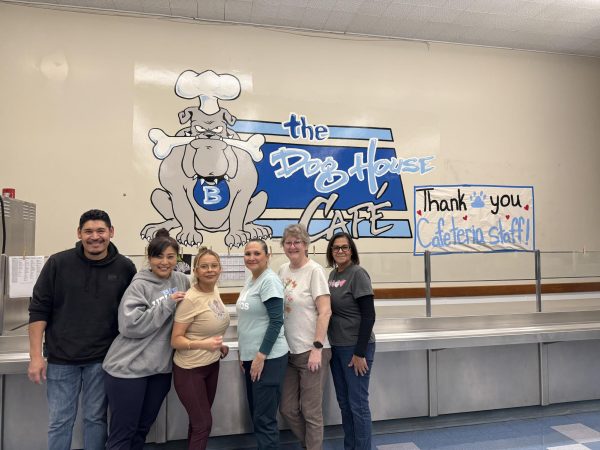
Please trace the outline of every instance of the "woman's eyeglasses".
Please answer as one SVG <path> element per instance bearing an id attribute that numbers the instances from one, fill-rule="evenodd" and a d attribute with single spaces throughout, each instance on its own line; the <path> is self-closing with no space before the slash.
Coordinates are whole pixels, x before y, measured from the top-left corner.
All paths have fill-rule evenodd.
<path id="1" fill-rule="evenodd" d="M 300 240 L 296 240 L 294 241 L 286 241 L 284 242 L 284 246 L 289 247 L 293 247 L 291 246 L 297 247 L 301 246 L 304 242 Z"/>
<path id="2" fill-rule="evenodd" d="M 341 246 L 332 246 L 332 249 L 333 253 L 337 253 L 341 252 L 345 253 L 349 251 L 350 250 L 350 246 L 348 245 L 343 245 Z"/>
<path id="3" fill-rule="evenodd" d="M 219 269 L 220 268 L 220 264 L 216 263 L 212 264 L 200 264 L 195 267 L 203 271 L 206 271 L 210 269 L 215 271 Z"/>

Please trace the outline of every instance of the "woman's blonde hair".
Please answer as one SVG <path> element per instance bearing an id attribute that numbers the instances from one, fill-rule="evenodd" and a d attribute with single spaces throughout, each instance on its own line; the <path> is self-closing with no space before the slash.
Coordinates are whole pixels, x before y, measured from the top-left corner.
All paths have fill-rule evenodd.
<path id="1" fill-rule="evenodd" d="M 221 266 L 221 262 L 219 254 L 212 250 L 203 246 L 198 249 L 198 252 L 194 258 L 192 272 L 192 284 L 196 284 L 198 281 L 196 275 L 196 270 L 199 264 L 200 259 L 207 254 L 215 257 Z"/>

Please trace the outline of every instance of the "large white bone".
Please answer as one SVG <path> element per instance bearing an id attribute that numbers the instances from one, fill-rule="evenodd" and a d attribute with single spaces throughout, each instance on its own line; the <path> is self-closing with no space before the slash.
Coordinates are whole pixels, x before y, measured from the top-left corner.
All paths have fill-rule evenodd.
<path id="1" fill-rule="evenodd" d="M 166 158 L 170 153 L 174 147 L 187 144 L 194 140 L 195 138 L 191 136 L 170 136 L 165 134 L 164 131 L 158 128 L 153 128 L 148 132 L 149 139 L 154 143 L 153 150 L 155 157 L 161 160 Z"/>
<path id="2" fill-rule="evenodd" d="M 162 130 L 158 128 L 154 128 L 149 131 L 149 139 L 154 143 L 153 150 L 155 157 L 162 160 L 168 156 L 174 147 L 182 145 L 186 145 L 197 138 L 194 136 L 169 136 Z M 228 145 L 233 146 L 247 152 L 255 162 L 262 160 L 263 154 L 260 148 L 265 142 L 264 136 L 260 134 L 254 134 L 247 141 L 225 138 L 222 140 Z"/>
<path id="3" fill-rule="evenodd" d="M 224 138 L 223 141 L 229 145 L 236 147 L 247 152 L 255 162 L 261 161 L 263 157 L 263 153 L 259 148 L 264 144 L 265 140 L 264 136 L 260 134 L 254 134 L 246 141 L 234 139 Z"/>

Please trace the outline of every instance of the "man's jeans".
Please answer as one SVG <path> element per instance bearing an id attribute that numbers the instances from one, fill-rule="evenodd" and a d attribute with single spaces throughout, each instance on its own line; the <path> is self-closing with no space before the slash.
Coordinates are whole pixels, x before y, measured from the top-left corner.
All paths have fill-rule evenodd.
<path id="1" fill-rule="evenodd" d="M 369 382 L 375 350 L 375 343 L 368 343 L 366 358 L 369 369 L 365 376 L 356 376 L 353 367 L 348 367 L 354 353 L 354 346 L 332 346 L 332 358 L 330 364 L 336 395 L 341 412 L 344 435 L 344 450 L 371 450 L 371 414 L 369 404 Z"/>
<path id="2" fill-rule="evenodd" d="M 104 373 L 101 362 L 84 365 L 70 365 L 48 364 L 47 373 L 47 393 L 49 413 L 48 450 L 71 450 L 72 432 L 77 413 L 79 396 L 82 392 L 82 402 L 84 433 L 84 450 L 101 450 L 105 448 L 107 433 L 107 402 L 104 387 Z"/>

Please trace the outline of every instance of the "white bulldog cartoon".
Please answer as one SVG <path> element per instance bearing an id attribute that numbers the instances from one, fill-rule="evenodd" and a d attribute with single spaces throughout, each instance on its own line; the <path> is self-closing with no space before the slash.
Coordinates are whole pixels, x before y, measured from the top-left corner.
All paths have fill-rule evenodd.
<path id="1" fill-rule="evenodd" d="M 188 69 L 178 77 L 175 87 L 176 96 L 188 99 L 199 98 L 200 107 L 189 107 L 179 113 L 180 124 L 190 124 L 171 137 L 158 127 L 149 130 L 149 138 L 154 144 L 153 151 L 156 158 L 162 160 L 159 170 L 159 181 L 162 188 L 155 189 L 151 195 L 151 202 L 165 221 L 147 224 L 140 233 L 142 239 L 152 239 L 159 228 L 170 230 L 181 227 L 175 239 L 184 246 L 199 246 L 203 241 L 202 231 L 212 232 L 227 231 L 224 241 L 229 248 L 243 246 L 252 238 L 269 238 L 272 233 L 271 228 L 252 223 L 265 212 L 268 197 L 265 191 L 256 192 L 258 174 L 254 163 L 260 161 L 263 156 L 260 148 L 265 141 L 263 134 L 255 134 L 243 140 L 230 128 L 237 119 L 221 106 L 220 101 L 236 99 L 240 95 L 241 87 L 239 80 L 231 74 L 218 74 L 210 70 L 199 73 Z"/>

